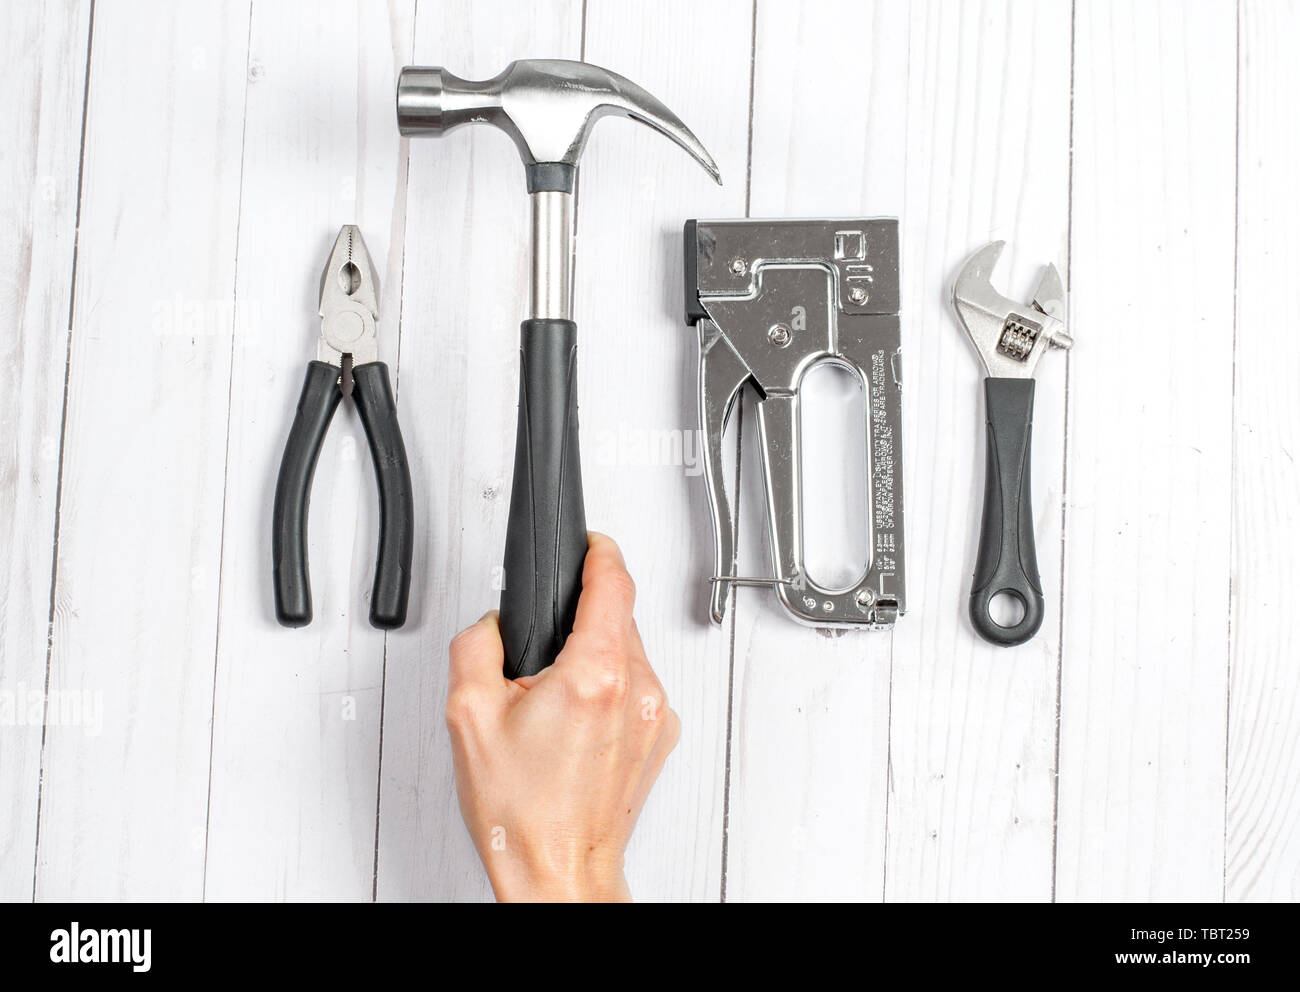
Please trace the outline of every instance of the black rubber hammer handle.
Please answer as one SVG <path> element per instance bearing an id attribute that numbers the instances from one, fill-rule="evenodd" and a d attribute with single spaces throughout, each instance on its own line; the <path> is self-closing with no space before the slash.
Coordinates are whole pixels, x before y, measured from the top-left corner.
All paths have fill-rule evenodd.
<path id="1" fill-rule="evenodd" d="M 562 319 L 530 319 L 522 323 L 518 418 L 513 482 L 506 536 L 500 618 L 505 654 L 504 676 L 511 679 L 536 674 L 554 662 L 573 626 L 587 546 L 587 536 L 581 476 L 576 395 L 576 323 Z"/>

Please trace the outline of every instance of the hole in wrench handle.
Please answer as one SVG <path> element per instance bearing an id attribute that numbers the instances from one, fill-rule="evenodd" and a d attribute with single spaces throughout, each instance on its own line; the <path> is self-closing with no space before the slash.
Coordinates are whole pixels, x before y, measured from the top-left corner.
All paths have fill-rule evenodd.
<path id="1" fill-rule="evenodd" d="M 1035 380 L 992 377 L 984 379 L 987 423 L 985 491 L 980 539 L 970 600 L 970 618 L 976 630 L 985 640 L 1005 647 L 1025 643 L 1036 634 L 1043 620 L 1044 604 L 1036 558 L 1030 487 L 1030 446 Z M 993 620 L 990 610 L 991 599 L 1003 592 L 1020 599 L 1025 614 L 1015 626 L 1002 627 Z"/>

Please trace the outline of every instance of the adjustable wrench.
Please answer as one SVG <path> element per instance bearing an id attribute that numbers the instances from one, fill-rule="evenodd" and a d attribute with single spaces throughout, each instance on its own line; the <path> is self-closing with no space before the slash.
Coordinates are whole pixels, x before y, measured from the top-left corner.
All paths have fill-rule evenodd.
<path id="1" fill-rule="evenodd" d="M 1066 331 L 1065 294 L 1056 267 L 1048 265 L 1029 304 L 1016 303 L 994 290 L 989 279 L 1006 243 L 997 240 L 976 251 L 963 265 L 953 285 L 953 306 L 987 372 L 984 382 L 987 414 L 987 460 L 981 533 L 969 606 L 971 620 L 978 634 L 992 643 L 1009 647 L 1032 639 L 1043 621 L 1044 603 L 1036 558 L 1030 491 L 1030 444 L 1036 365 L 1048 347 L 1068 348 L 1074 343 Z M 1023 607 L 1023 617 L 1006 627 L 996 622 L 989 611 L 993 597 L 1007 593 Z"/>

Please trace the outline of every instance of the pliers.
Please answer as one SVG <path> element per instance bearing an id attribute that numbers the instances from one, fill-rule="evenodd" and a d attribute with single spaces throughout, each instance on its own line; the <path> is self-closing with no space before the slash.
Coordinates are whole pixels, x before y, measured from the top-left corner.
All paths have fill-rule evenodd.
<path id="1" fill-rule="evenodd" d="M 280 467 L 274 501 L 272 547 L 276 619 L 286 627 L 302 627 L 313 619 L 307 559 L 307 526 L 311 484 L 324 436 L 342 397 L 349 368 L 352 397 L 366 433 L 379 490 L 380 514 L 376 571 L 370 605 L 370 623 L 385 630 L 403 626 L 407 615 L 414 522 L 411 478 L 387 366 L 378 360 L 376 337 L 379 279 L 358 227 L 346 224 L 340 231 L 321 278 L 319 315 L 321 326 L 317 360 L 310 362 Z"/>

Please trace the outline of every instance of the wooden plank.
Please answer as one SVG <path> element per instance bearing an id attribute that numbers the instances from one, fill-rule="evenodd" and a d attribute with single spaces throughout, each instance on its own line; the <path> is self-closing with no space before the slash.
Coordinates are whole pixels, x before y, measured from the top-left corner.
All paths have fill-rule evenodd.
<path id="1" fill-rule="evenodd" d="M 1240 11 L 1239 88 L 1237 314 L 1235 363 L 1232 653 L 1229 722 L 1225 899 L 1295 901 L 1300 898 L 1300 724 L 1296 709 L 1300 680 L 1295 660 L 1300 652 L 1292 613 L 1300 582 L 1294 551 L 1300 542 L 1300 474 L 1295 462 L 1300 446 L 1300 410 L 1293 399 L 1300 376 L 1300 340 L 1283 325 L 1300 307 L 1294 274 L 1300 266 L 1300 194 L 1296 189 L 1294 164 L 1300 154 L 1300 120 L 1297 115 L 1300 74 L 1292 42 L 1300 33 L 1300 3 L 1246 2 Z"/>
<path id="2" fill-rule="evenodd" d="M 1221 898 L 1223 886 L 1225 737 L 1231 490 L 1236 28 L 1233 4 L 1086 4 L 1077 8 L 1071 308 L 1078 346 L 1072 356 L 1064 639 L 1061 708 L 1057 897 L 1068 900 L 1200 900 Z"/>
<path id="3" fill-rule="evenodd" d="M 498 604 L 497 574 L 502 558 L 515 430 L 518 327 L 527 307 L 528 211 L 522 165 L 509 137 L 494 127 L 475 127 L 410 143 L 405 243 L 400 402 L 418 507 L 411 615 L 404 630 L 389 635 L 385 676 L 377 896 L 383 900 L 488 898 L 491 891 L 460 817 L 444 720 L 447 645 L 454 633 Z M 579 0 L 518 5 L 504 0 L 461 2 L 417 7 L 414 62 L 443 65 L 464 78 L 489 78 L 520 56 L 579 58 L 583 15 Z"/>
<path id="4" fill-rule="evenodd" d="M 935 287 L 949 281 L 955 261 L 984 239 L 1004 235 L 1012 241 L 1011 273 L 1058 255 L 1065 224 L 1065 130 L 1052 124 L 1068 97 L 1068 27 L 1063 7 L 995 11 L 987 28 L 975 11 L 954 20 L 947 9 L 901 10 L 884 4 L 843 12 L 760 8 L 756 91 L 753 214 L 902 214 L 905 376 L 909 383 L 904 432 L 910 608 L 890 640 L 869 633 L 815 641 L 763 602 L 751 633 L 737 620 L 737 714 L 727 889 L 738 897 L 961 898 L 1013 863 L 1036 858 L 1044 894 L 1050 865 L 1051 716 L 1054 710 L 1054 644 L 1008 669 L 987 664 L 999 656 L 971 635 L 963 611 L 978 512 L 979 414 L 965 413 L 971 429 L 960 435 L 950 425 L 978 396 L 978 366 Z M 1022 42 L 1035 46 L 1033 102 L 1008 112 L 999 106 L 1002 77 L 1025 72 L 1008 55 Z M 1059 501 L 1059 466 L 1048 460 L 1036 472 L 1037 493 L 1047 506 Z M 960 756 L 992 733 L 999 742 L 997 757 L 973 767 Z M 886 888 L 886 780 L 891 718 L 893 743 L 889 880 Z M 793 38 L 801 55 L 792 73 L 781 53 L 765 73 L 764 46 L 779 54 Z M 1040 431 L 1061 437 L 1059 407 L 1039 410 Z M 1047 818 L 1035 834 L 1015 820 L 1028 806 Z M 1034 148 L 1035 172 L 999 147 Z M 1013 700 L 999 689 L 1018 677 L 1031 687 Z M 970 551 L 959 560 L 951 551 L 953 533 L 964 533 Z M 1051 514 L 1047 515 L 1045 569 L 1053 571 Z M 861 80 L 862 50 L 870 47 L 872 74 Z M 762 497 L 750 488 L 745 505 L 758 509 Z M 893 655 L 893 714 L 890 710 L 890 650 Z M 952 491 L 972 493 L 970 500 L 952 500 Z M 976 812 L 972 800 L 995 800 Z M 954 218 L 951 203 L 969 204 Z"/>
<path id="5" fill-rule="evenodd" d="M 1066 363 L 1060 353 L 1049 355 L 1038 366 L 1031 482 L 1037 551 L 1048 606 L 1036 638 L 1010 650 L 985 643 L 973 630 L 967 614 L 984 486 L 985 415 L 981 385 L 985 372 L 949 304 L 952 278 L 970 252 L 997 238 L 1008 242 L 994 282 L 1008 297 L 1028 299 L 1046 263 L 1066 272 L 1069 165 L 1070 4 L 1053 3 L 913 7 L 908 78 L 904 239 L 906 501 L 911 613 L 896 628 L 893 656 L 886 899 L 895 900 L 1046 900 L 1051 896 L 1062 481 Z"/>
<path id="6" fill-rule="evenodd" d="M 5 551 L 0 593 L 0 797 L 0 900 L 29 899 L 32 894 L 40 768 L 49 605 L 75 234 L 82 117 L 90 10 L 88 2 L 48 8 L 27 4 L 10 11 L 0 43 L 0 60 L 11 68 L 6 87 L 11 111 L 0 122 L 0 141 L 8 151 L 0 160 L 0 222 L 7 233 L 0 248 L 0 321 L 7 330 L 0 351 L 9 382 L 0 399 L 0 517 Z M 94 733 L 93 709 L 81 727 L 83 733 Z M 53 717 L 62 720 L 57 699 Z"/>
<path id="7" fill-rule="evenodd" d="M 49 727 L 45 750 L 37 886 L 38 899 L 193 899 L 201 892 L 224 466 L 240 150 L 248 33 L 247 7 L 198 7 L 151 3 L 97 8 L 89 96 L 62 494 L 50 687 L 102 700 L 102 732 L 92 740 L 75 728 Z"/>
<path id="8" fill-rule="evenodd" d="M 650 131 L 613 120 L 598 127 L 583 158 L 575 307 L 583 351 L 579 385 L 588 525 L 618 539 L 638 585 L 636 616 L 649 657 L 683 723 L 682 737 L 642 813 L 628 858 L 628 881 L 639 900 L 715 900 L 720 896 L 724 766 L 726 752 L 729 627 L 714 627 L 707 619 L 707 600 L 712 538 L 699 461 L 696 333 L 682 322 L 682 223 L 689 217 L 741 216 L 745 203 L 752 4 L 743 0 L 701 6 L 685 0 L 632 6 L 607 0 L 588 0 L 585 58 L 632 78 L 659 98 L 688 124 L 717 160 L 726 186 L 720 187 L 689 157 Z"/>
<path id="9" fill-rule="evenodd" d="M 342 223 L 358 223 L 380 275 L 379 354 L 397 380 L 406 169 L 393 115 L 393 81 L 412 50 L 414 5 L 336 1 L 325 5 L 277 4 L 253 8 L 244 140 L 229 445 L 205 894 L 208 899 L 370 900 L 373 890 L 384 635 L 367 622 L 378 526 L 375 482 L 363 429 L 349 400 L 335 415 L 313 483 L 309 555 L 315 616 L 309 628 L 281 629 L 274 620 L 268 537 L 275 476 L 307 363 L 316 357 L 320 271 Z M 428 443 L 422 425 L 401 410 L 406 445 L 414 450 Z M 422 530 L 429 496 L 421 491 L 417 510 Z"/>
<path id="10" fill-rule="evenodd" d="M 814 631 L 792 622 L 769 592 L 743 588 L 735 598 L 735 652 L 726 879 L 726 899 L 878 898 L 882 887 L 890 634 Z M 895 94 L 906 78 L 906 10 L 881 3 L 841 7 L 760 3 L 757 8 L 750 211 L 753 216 L 897 216 L 903 208 L 903 106 Z M 739 522 L 742 574 L 771 574 L 756 425 L 751 417 L 744 425 Z M 842 454 L 851 439 L 836 436 L 823 446 L 818 432 L 805 430 L 806 464 L 833 465 L 826 451 Z M 817 522 L 816 494 L 835 491 L 836 479 L 806 471 L 807 515 Z M 858 390 L 830 382 L 810 400 L 830 408 L 852 402 Z"/>

